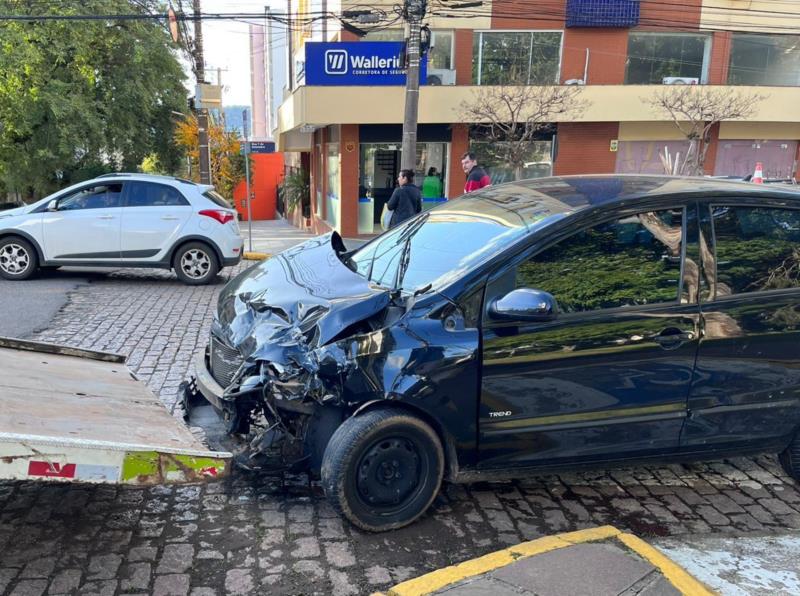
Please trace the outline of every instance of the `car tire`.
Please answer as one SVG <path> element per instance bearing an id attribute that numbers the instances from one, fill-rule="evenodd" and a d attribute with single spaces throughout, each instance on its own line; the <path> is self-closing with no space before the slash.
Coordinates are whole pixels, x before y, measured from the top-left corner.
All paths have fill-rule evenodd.
<path id="1" fill-rule="evenodd" d="M 37 270 L 38 266 L 38 256 L 35 249 L 28 240 L 18 237 L 13 236 L 3 238 L 0 242 L 0 276 L 9 280 L 26 280 L 33 276 Z"/>
<path id="2" fill-rule="evenodd" d="M 796 481 L 800 482 L 800 432 L 798 432 L 787 448 L 779 454 L 779 460 L 786 473 Z"/>
<path id="3" fill-rule="evenodd" d="M 369 411 L 348 419 L 337 428 L 326 447 L 321 468 L 321 478 L 324 491 L 333 508 L 359 528 L 373 532 L 387 531 L 411 524 L 425 512 L 438 494 L 444 471 L 444 455 L 441 443 L 435 431 L 424 421 L 402 410 L 388 408 Z"/>
<path id="4" fill-rule="evenodd" d="M 203 285 L 208 283 L 218 274 L 219 266 L 215 253 L 207 244 L 200 242 L 190 242 L 183 245 L 175 252 L 172 264 L 177 277 L 184 283 L 191 285 Z"/>

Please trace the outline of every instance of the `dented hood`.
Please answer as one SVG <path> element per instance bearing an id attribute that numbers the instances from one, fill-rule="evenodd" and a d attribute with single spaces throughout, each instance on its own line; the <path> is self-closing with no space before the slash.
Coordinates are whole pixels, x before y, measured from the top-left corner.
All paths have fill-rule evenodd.
<path id="1" fill-rule="evenodd" d="M 327 343 L 346 328 L 379 312 L 389 304 L 391 291 L 373 284 L 344 265 L 338 255 L 346 250 L 339 233 L 333 232 L 310 240 L 282 253 L 244 272 L 231 281 L 219 295 L 217 317 L 211 331 L 230 345 L 237 348 L 245 358 L 282 362 L 293 348 L 315 348 Z"/>

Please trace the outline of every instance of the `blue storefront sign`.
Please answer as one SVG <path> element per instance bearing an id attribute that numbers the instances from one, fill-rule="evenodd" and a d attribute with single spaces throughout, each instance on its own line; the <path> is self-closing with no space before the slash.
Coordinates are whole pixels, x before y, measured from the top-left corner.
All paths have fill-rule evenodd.
<path id="1" fill-rule="evenodd" d="M 275 153 L 275 143 L 266 141 L 250 141 L 248 142 L 242 142 L 240 146 L 240 153 L 249 153 L 258 154 Z"/>
<path id="2" fill-rule="evenodd" d="M 403 42 L 309 42 L 305 43 L 306 56 L 305 71 L 306 85 L 352 86 L 357 85 L 377 86 L 382 85 L 405 85 L 406 74 Z M 420 85 L 426 80 L 427 56 L 423 56 L 420 65 Z"/>

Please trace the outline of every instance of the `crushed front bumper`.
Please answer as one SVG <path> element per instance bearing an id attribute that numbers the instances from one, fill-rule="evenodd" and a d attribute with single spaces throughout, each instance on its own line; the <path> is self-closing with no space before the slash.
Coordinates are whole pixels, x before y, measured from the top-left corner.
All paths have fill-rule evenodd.
<path id="1" fill-rule="evenodd" d="M 218 410 L 221 411 L 224 409 L 222 396 L 225 389 L 214 379 L 209 369 L 208 362 L 208 350 L 207 348 L 197 356 L 195 363 L 195 381 L 198 392 L 210 403 Z"/>

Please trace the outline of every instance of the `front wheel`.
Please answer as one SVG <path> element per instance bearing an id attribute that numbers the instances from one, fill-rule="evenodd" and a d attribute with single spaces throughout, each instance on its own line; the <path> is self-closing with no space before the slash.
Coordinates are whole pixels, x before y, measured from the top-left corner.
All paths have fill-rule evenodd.
<path id="1" fill-rule="evenodd" d="M 326 495 L 333 507 L 355 525 L 364 530 L 378 532 L 402 527 L 413 522 L 426 511 L 436 496 L 441 484 L 444 468 L 444 456 L 441 442 L 432 428 L 422 420 L 401 410 L 389 408 L 370 411 L 347 420 L 336 430 L 326 448 L 321 469 L 322 484 Z"/>
<path id="2" fill-rule="evenodd" d="M 173 268 L 178 278 L 183 282 L 190 285 L 205 285 L 215 277 L 219 270 L 216 256 L 209 246 L 201 242 L 189 242 L 178 249 L 173 258 Z"/>
<path id="3" fill-rule="evenodd" d="M 6 237 L 0 241 L 0 276 L 6 279 L 13 280 L 22 280 L 29 279 L 36 272 L 38 264 L 38 259 L 37 254 L 33 246 L 27 241 L 18 237 Z"/>

